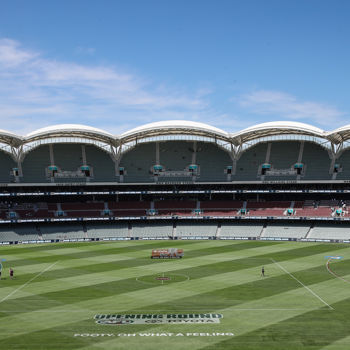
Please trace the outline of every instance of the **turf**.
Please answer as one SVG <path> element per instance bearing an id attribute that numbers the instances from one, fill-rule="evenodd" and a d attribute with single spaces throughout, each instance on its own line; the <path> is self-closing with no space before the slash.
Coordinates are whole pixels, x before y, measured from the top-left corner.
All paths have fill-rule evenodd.
<path id="1" fill-rule="evenodd" d="M 78 349 L 82 350 L 121 349 L 221 349 L 246 350 L 264 349 L 307 350 L 312 349 L 341 350 L 350 349 L 350 246 L 345 244 L 239 241 L 134 241 L 122 242 L 76 243 L 0 247 L 0 258 L 6 259 L 0 285 L 0 349 L 51 350 Z M 220 313 L 224 316 L 219 324 L 121 325 L 101 325 L 95 323 L 94 316 L 103 313 L 110 314 Z M 184 248 L 185 258 L 176 260 L 151 260 L 150 256 L 152 248 L 163 248 L 168 247 Z M 330 265 L 333 275 L 326 268 L 327 256 L 343 256 L 341 260 L 331 260 Z M 11 280 L 7 274 L 11 266 L 15 272 L 15 279 Z M 266 277 L 261 276 L 261 266 L 265 267 Z"/>

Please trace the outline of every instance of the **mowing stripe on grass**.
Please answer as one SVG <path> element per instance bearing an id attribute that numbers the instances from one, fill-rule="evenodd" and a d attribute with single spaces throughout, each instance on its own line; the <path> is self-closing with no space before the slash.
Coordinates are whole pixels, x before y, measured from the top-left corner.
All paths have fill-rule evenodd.
<path id="1" fill-rule="evenodd" d="M 61 278 L 62 284 L 60 288 L 67 289 L 63 282 L 69 282 L 69 279 L 78 285 L 80 280 L 85 280 L 85 276 L 89 274 L 89 280 L 99 280 L 102 273 L 109 271 L 118 271 L 118 275 L 124 276 L 129 272 L 131 277 L 136 277 L 139 275 L 149 274 L 153 272 L 161 272 L 171 264 L 171 269 L 176 270 L 180 268 L 184 269 L 183 273 L 187 273 L 187 269 L 193 270 L 193 268 L 202 266 L 204 268 L 213 264 L 208 264 L 208 255 L 191 258 L 182 259 L 181 261 L 154 261 L 150 259 L 131 259 L 128 257 L 119 261 L 117 254 L 117 265 L 110 261 L 99 264 L 89 264 L 89 259 L 74 260 L 62 260 L 59 267 L 53 269 L 46 276 L 46 281 L 53 280 L 57 280 Z M 295 245 L 292 249 L 288 244 L 274 245 L 270 247 L 250 248 L 249 246 L 236 252 L 231 252 L 213 254 L 211 257 L 221 259 L 225 256 L 235 262 L 242 258 L 251 257 L 253 253 L 258 254 L 254 256 L 258 258 L 260 254 L 269 256 L 274 253 L 285 254 L 287 257 L 291 255 L 290 250 L 300 249 L 300 245 Z M 30 265 L 25 267 L 26 270 L 40 265 Z M 113 276 L 104 275 L 105 280 L 109 278 L 113 281 Z M 16 274 L 20 277 L 21 268 L 19 267 Z M 303 254 L 295 253 L 298 256 L 306 254 L 303 250 Z M 34 285 L 41 282 L 36 281 Z M 234 253 L 234 259 L 231 258 Z M 23 274 L 21 277 L 26 278 Z M 135 271 L 139 272 L 135 275 Z"/>
<path id="2" fill-rule="evenodd" d="M 280 293 L 284 284 L 284 292 L 288 286 L 284 282 L 284 271 L 278 269 L 274 272 L 274 276 L 269 279 L 261 279 L 256 266 L 246 269 L 238 270 L 210 276 L 211 277 L 194 278 L 188 285 L 184 283 L 173 285 L 174 289 L 181 288 L 183 291 L 188 290 L 196 290 L 196 294 L 192 294 L 184 298 L 180 308 L 184 309 L 184 303 L 186 303 L 186 309 L 190 307 L 198 309 L 198 297 L 207 299 L 211 297 L 215 300 L 224 294 L 241 291 L 247 296 L 251 295 L 251 291 L 261 289 L 265 295 L 261 295 L 254 297 L 257 299 L 264 297 L 269 290 L 270 295 Z M 148 288 L 154 293 L 155 286 L 149 285 L 134 285 L 131 278 L 107 283 L 93 284 L 89 281 L 89 285 L 82 287 L 67 289 L 62 293 L 55 292 L 47 292 L 43 294 L 34 294 L 15 299 L 7 303 L 7 309 L 13 309 L 21 305 L 22 312 L 32 312 L 34 307 L 45 307 L 50 309 L 64 303 L 72 305 L 83 299 L 88 300 L 107 297 L 111 295 L 120 296 L 137 292 L 141 293 L 140 297 L 145 298 L 148 294 Z M 331 277 L 327 274 L 319 276 L 311 271 L 319 269 L 323 265 L 316 265 L 316 259 L 313 268 L 300 271 L 299 272 L 316 277 L 313 283 L 322 281 Z M 237 300 L 229 300 L 230 303 L 237 305 Z M 47 290 L 46 282 L 40 289 Z M 226 306 L 222 304 L 217 304 L 215 308 Z M 293 284 L 288 288 L 295 289 Z M 162 305 L 161 308 L 165 309 L 167 305 Z M 274 285 L 276 289 L 271 289 Z M 214 307 L 213 304 L 209 307 Z"/>
<path id="3" fill-rule="evenodd" d="M 342 338 L 332 342 L 332 343 L 321 348 L 319 349 L 322 350 L 346 350 L 350 349 L 350 336 L 347 336 Z"/>
<path id="4" fill-rule="evenodd" d="M 65 253 L 56 254 L 56 256 L 51 256 L 46 254 L 46 251 L 41 251 L 45 256 L 35 255 L 34 257 L 27 259 L 16 259 L 19 256 L 14 253 L 15 259 L 12 263 L 13 267 L 22 266 L 30 267 L 31 271 L 41 271 L 41 265 L 51 261 L 60 260 L 62 263 L 60 268 L 64 270 L 64 264 L 66 263 L 72 266 L 72 263 L 77 266 L 84 265 L 91 265 L 91 261 L 106 256 L 120 256 L 125 257 L 125 260 L 139 258 L 148 259 L 142 263 L 150 264 L 153 262 L 149 259 L 151 249 L 154 248 L 154 241 L 147 244 L 137 245 L 131 250 L 129 246 L 125 248 L 121 247 L 115 247 L 111 248 L 105 247 L 104 249 L 74 252 L 63 250 L 67 252 Z M 206 242 L 200 241 L 194 242 L 180 242 L 180 246 L 185 248 L 189 247 L 192 248 L 186 251 L 186 260 L 196 258 L 199 256 L 203 256 L 205 251 L 207 257 L 218 252 L 224 253 L 236 251 L 242 251 L 246 249 L 263 248 L 263 246 L 257 246 L 256 243 L 253 245 L 246 242 L 237 242 L 224 246 L 221 245 L 207 248 L 204 247 Z M 12 256 L 7 255 L 3 255 L 3 257 L 10 261 Z M 140 255 L 135 257 L 134 254 Z"/>
<path id="5" fill-rule="evenodd" d="M 223 260 L 226 253 L 228 259 L 231 259 L 231 254 L 235 254 L 237 258 L 242 257 L 242 252 L 248 249 L 250 253 L 256 249 L 259 254 L 264 250 L 265 245 L 259 246 L 249 244 L 245 241 L 243 244 L 227 245 L 224 250 L 223 247 L 218 248 L 212 247 L 208 249 L 190 250 L 186 257 L 186 261 L 198 258 L 192 254 L 202 253 L 202 259 L 205 251 L 205 259 L 208 261 L 219 258 Z M 268 246 L 269 250 L 268 254 L 282 250 L 286 250 L 285 254 L 286 258 L 291 257 L 298 257 L 310 255 L 310 250 L 317 250 L 325 245 L 320 245 L 312 246 L 308 245 L 303 247 L 300 243 L 284 245 L 280 243 L 277 245 Z M 71 254 L 58 255 L 63 259 L 57 259 L 57 257 L 51 257 L 61 261 L 62 263 L 58 269 L 53 269 L 56 271 L 59 269 L 64 270 L 67 263 L 70 267 L 89 266 L 96 268 L 97 264 L 90 264 L 92 260 L 101 258 L 103 261 L 105 256 L 106 250 L 102 250 L 99 255 L 91 254 L 92 256 L 80 257 L 78 260 L 76 257 L 67 260 L 67 255 L 71 257 Z M 30 261 L 24 260 L 15 262 L 14 266 L 23 264 L 27 270 L 35 271 L 36 270 L 40 272 L 42 264 Z M 153 263 L 148 259 L 144 260 L 140 259 L 139 262 L 135 261 L 134 266 L 141 265 L 149 265 Z M 116 260 L 120 261 L 120 264 L 123 264 L 123 260 L 127 260 L 135 259 L 135 257 L 126 256 L 122 254 L 126 258 L 124 259 L 117 258 L 121 254 L 116 254 Z M 121 268 L 106 263 L 106 270 L 117 269 Z M 69 271 L 75 276 L 82 273 L 71 268 Z M 52 274 L 52 278 L 57 279 L 60 273 L 56 272 Z M 143 258 L 149 255 L 142 251 L 139 251 Z M 202 246 L 204 242 L 193 244 L 196 249 L 198 245 Z M 340 249 L 343 246 L 339 245 L 334 248 Z M 113 255 L 109 255 L 111 261 L 113 259 Z M 296 252 L 295 248 L 300 249 L 300 251 Z M 121 266 L 122 269 L 129 266 Z M 220 254 L 216 253 L 220 249 Z M 212 255 L 208 255 L 209 250 Z M 51 259 L 45 263 L 53 260 Z M 46 256 L 45 260 L 48 260 Z"/>
<path id="6" fill-rule="evenodd" d="M 17 335 L 28 333 L 22 329 L 24 324 L 33 331 L 36 331 L 35 320 L 36 318 L 35 313 L 29 313 L 24 316 L 11 316 L 12 322 L 7 317 L 4 321 L 0 332 L 6 331 L 10 333 L 3 333 L 2 339 L 6 337 L 6 334 L 11 335 L 14 331 Z M 299 300 L 304 295 L 301 287 L 299 289 L 282 293 L 278 295 L 248 302 L 241 304 L 240 308 L 249 309 L 257 308 L 262 305 L 269 305 L 272 309 L 279 300 L 285 300 L 290 303 L 293 303 L 293 300 Z M 87 318 L 91 320 L 92 315 L 96 312 L 96 300 L 90 300 L 92 301 L 76 303 L 75 307 L 82 308 L 86 314 L 73 313 L 68 315 L 70 323 L 72 320 L 79 322 Z M 39 326 L 41 330 L 53 327 L 62 326 L 66 326 L 71 329 L 69 322 L 67 325 L 67 318 L 58 314 L 55 318 L 48 316 L 43 319 Z M 151 306 L 153 311 L 156 306 L 152 307 L 148 302 L 139 298 L 128 297 L 125 294 L 123 301 L 126 310 L 134 310 L 135 303 L 139 307 Z M 105 308 L 100 307 L 98 311 L 107 310 L 114 313 L 116 309 L 111 309 L 111 305 L 115 296 L 98 299 L 100 303 L 105 305 Z M 250 319 L 245 310 L 241 311 L 238 316 L 233 316 L 233 319 L 239 319 L 240 323 L 235 325 L 236 329 L 240 325 L 244 325 L 244 319 Z M 163 295 L 163 301 L 173 302 L 174 293 L 165 293 Z M 334 295 L 334 300 L 341 300 L 348 297 L 348 292 L 345 297 L 344 294 Z M 276 317 L 268 313 L 263 314 L 270 319 L 276 321 Z M 289 317 L 284 311 L 280 311 L 279 317 L 285 318 Z M 293 316 L 300 314 L 299 310 L 290 310 Z M 310 306 L 306 309 L 300 310 L 305 312 L 310 310 Z M 221 310 L 228 310 L 233 309 L 230 307 Z M 319 309 L 315 305 L 312 309 Z M 154 293 L 156 298 L 157 300 L 157 293 Z M 260 320 L 256 321 L 261 325 Z M 107 331 L 103 328 L 99 330 Z M 20 330 L 16 328 L 20 326 Z M 238 311 L 232 310 L 236 313 Z M 133 313 L 132 311 L 127 313 Z M 162 289 L 162 287 L 157 288 Z"/>
<path id="7" fill-rule="evenodd" d="M 319 319 L 322 314 L 334 321 L 332 333 L 336 327 L 336 322 L 343 322 L 338 317 L 339 313 L 338 306 L 334 312 L 320 305 L 319 301 L 271 261 L 271 257 L 280 262 L 281 258 L 287 261 L 287 269 L 312 289 L 324 297 L 330 304 L 343 299 L 342 307 L 346 305 L 349 294 L 348 285 L 328 274 L 324 266 L 324 251 L 337 250 L 341 245 L 324 245 L 317 246 L 301 246 L 309 249 L 293 249 L 270 252 L 271 246 L 265 246 L 265 254 L 250 265 L 246 256 L 241 259 L 243 255 L 253 255 L 257 250 L 247 250 L 240 255 L 238 250 L 231 253 L 236 259 L 227 262 L 227 268 L 222 263 L 220 255 L 216 254 L 207 259 L 203 250 L 201 259 L 188 259 L 188 270 L 194 262 L 197 280 L 189 282 L 132 291 L 124 284 L 129 274 L 151 272 L 153 267 L 174 269 L 181 272 L 177 261 L 136 266 L 116 271 L 116 276 L 111 272 L 106 273 L 104 269 L 97 274 L 89 274 L 89 267 L 85 270 L 78 284 L 89 283 L 91 287 L 73 290 L 67 289 L 60 291 L 60 285 L 74 284 L 74 276 L 70 277 L 70 283 L 64 279 L 41 282 L 37 280 L 26 289 L 33 293 L 32 298 L 12 299 L 1 305 L 2 309 L 7 306 L 14 311 L 20 311 L 26 308 L 26 304 L 32 304 L 36 309 L 24 314 L 14 313 L 5 317 L 1 314 L 0 341 L 0 348 L 30 350 L 45 346 L 51 350 L 86 349 L 127 349 L 141 347 L 145 350 L 157 348 L 170 348 L 177 350 L 186 348 L 199 349 L 209 345 L 218 349 L 233 349 L 237 338 L 241 349 L 248 349 L 249 343 L 260 348 L 262 343 L 270 344 L 269 349 L 277 349 L 279 345 L 284 343 L 291 350 L 289 346 L 294 340 L 292 334 L 309 332 L 308 323 L 297 323 L 292 320 L 298 316 L 309 312 L 310 308 L 316 310 L 314 318 Z M 83 338 L 79 339 L 73 338 L 73 333 L 129 332 L 148 331 L 169 332 L 173 331 L 192 332 L 209 332 L 208 326 L 199 326 L 140 327 L 104 328 L 95 324 L 92 318 L 94 314 L 117 312 L 134 313 L 135 309 L 142 313 L 155 313 L 166 305 L 171 312 L 180 312 L 184 310 L 183 300 L 192 297 L 195 303 L 186 303 L 189 313 L 200 306 L 204 312 L 224 312 L 224 318 L 219 326 L 210 326 L 210 331 L 220 332 L 231 331 L 236 335 L 231 341 L 221 342 L 219 338 L 155 338 L 142 341 L 126 337 L 112 340 Z M 266 328 L 271 334 L 277 326 L 281 335 L 275 342 L 267 333 L 262 333 L 262 338 L 254 338 L 254 332 L 247 338 L 237 337 Z M 270 277 L 262 280 L 257 265 L 269 256 L 270 264 L 267 271 L 275 283 L 269 284 Z M 244 299 L 234 294 L 239 292 L 233 285 L 246 284 L 246 289 L 252 294 Z M 95 282 L 114 277 L 125 278 L 117 283 L 105 284 Z M 56 290 L 53 300 L 36 294 L 47 290 Z M 275 285 L 286 282 L 286 288 L 278 288 L 282 293 L 274 294 Z M 289 318 L 291 323 L 283 328 L 278 325 Z M 199 272 L 201 267 L 210 273 L 206 278 Z M 311 334 L 308 340 L 314 349 L 316 345 Z M 66 270 L 72 270 L 69 260 L 65 260 Z M 223 286 L 230 287 L 227 294 L 221 292 Z M 283 248 L 300 247 L 282 243 Z M 53 301 L 60 305 L 46 309 Z M 316 325 L 310 331 L 317 335 Z M 6 284 L 1 286 L 2 290 L 7 289 Z M 219 304 L 226 307 L 219 309 Z M 234 267 L 235 271 L 229 270 Z"/>
<path id="8" fill-rule="evenodd" d="M 348 350 L 350 347 L 343 347 L 339 346 L 344 339 L 344 345 L 349 341 L 350 337 L 346 338 L 349 327 L 349 320 L 346 313 L 350 298 L 338 300 L 334 305 L 336 312 L 326 309 L 327 312 L 321 312 L 322 309 L 309 310 L 307 312 L 287 318 L 271 324 L 264 325 L 254 330 L 242 333 L 236 332 L 236 338 L 221 341 L 216 344 L 215 349 L 246 350 L 260 350 L 281 349 L 281 344 L 283 349 L 297 349 L 312 350 L 317 349 Z M 204 350 L 211 350 L 215 348 L 211 346 L 206 346 Z M 333 341 L 337 343 L 338 347 L 332 345 Z M 337 317 L 334 313 L 337 312 Z"/>
<path id="9" fill-rule="evenodd" d="M 150 256 L 150 252 L 156 243 L 159 248 L 166 248 L 170 245 L 169 241 L 162 241 L 155 243 L 155 241 L 148 241 L 147 243 L 141 242 L 141 244 L 134 243 L 127 246 L 121 246 L 114 244 L 111 246 L 107 245 L 103 245 L 103 249 L 80 250 L 76 251 L 73 246 L 71 251 L 63 254 L 58 250 L 56 256 L 46 255 L 44 251 L 45 256 L 35 255 L 32 257 L 30 252 L 25 253 L 25 258 L 14 261 L 13 266 L 27 265 L 29 264 L 33 265 L 37 264 L 50 262 L 52 259 L 61 261 L 97 257 L 102 255 L 115 254 L 137 254 L 143 251 L 146 252 L 143 256 Z M 203 241 L 195 241 L 197 242 L 189 241 L 177 241 L 177 246 L 185 248 L 189 246 L 195 246 L 190 250 L 205 249 L 208 256 L 213 250 L 215 254 L 218 248 L 223 251 L 228 250 L 239 250 L 248 245 L 246 242 L 237 241 L 226 246 L 219 245 L 216 247 L 202 248 Z M 9 259 L 9 255 L 3 253 L 3 257 Z M 20 257 L 17 251 L 17 254 L 14 253 L 15 256 Z M 75 243 L 67 243 L 71 245 Z M 202 255 L 199 251 L 198 255 Z M 279 241 L 276 245 L 280 244 Z M 101 248 L 101 245 L 97 246 Z"/>
<path id="10" fill-rule="evenodd" d="M 88 329 L 94 333 L 103 331 L 106 332 L 106 329 L 98 328 L 95 326 L 87 326 L 85 320 L 91 325 L 91 317 L 96 311 L 96 303 L 98 303 L 98 311 L 103 310 L 112 310 L 113 301 L 115 301 L 115 297 L 107 297 L 109 298 L 98 299 L 88 302 L 82 302 L 74 306 L 83 308 L 86 313 L 82 313 L 81 317 L 79 313 L 72 313 L 65 317 L 58 314 L 56 318 L 48 317 L 44 317 L 39 324 L 35 325 L 35 313 L 26 314 L 24 317 L 14 318 L 10 323 L 8 318 L 3 324 L 3 328 L 0 330 L 4 336 L 3 339 L 8 335 L 14 335 L 10 342 L 0 341 L 0 344 L 16 344 L 20 338 L 18 336 L 32 330 L 32 332 L 38 332 L 38 327 L 42 331 L 51 327 L 55 330 L 53 334 L 64 331 L 70 334 L 76 330 L 80 330 L 84 332 Z M 273 313 L 263 312 L 258 318 L 254 317 L 253 320 L 245 311 L 238 313 L 235 310 L 235 314 L 230 317 L 226 315 L 225 320 L 232 322 L 236 320 L 240 321 L 231 325 L 229 329 L 238 334 L 243 332 L 260 328 L 262 324 L 274 324 L 285 319 L 299 315 L 300 312 L 289 311 L 288 314 L 284 311 L 277 311 Z M 273 306 L 281 298 L 291 301 L 300 299 L 300 293 L 304 289 L 300 288 L 292 293 L 282 293 L 276 300 L 276 296 L 241 304 L 241 308 L 252 308 L 264 304 Z M 334 286 L 327 281 L 326 283 L 317 284 L 317 286 L 323 286 L 324 290 L 329 290 L 333 302 L 342 300 L 348 297 L 348 290 L 344 293 L 339 293 L 339 289 L 334 289 Z M 140 307 L 146 305 L 142 299 L 136 299 L 132 298 L 129 302 L 131 307 L 139 306 Z M 127 307 L 127 298 L 122 298 L 125 307 Z M 28 340 L 33 338 L 33 333 L 28 333 Z M 128 339 L 128 346 L 132 348 L 132 344 Z M 159 345 L 164 345 L 158 337 Z M 173 299 L 168 296 L 169 303 Z M 153 300 L 158 300 L 156 294 Z M 23 330 L 24 326 L 27 328 L 27 332 Z M 118 338 L 118 344 L 123 341 Z M 75 327 L 72 321 L 77 322 Z M 191 345 L 191 348 L 200 348 Z M 197 327 L 193 329 L 200 331 Z M 182 328 L 184 332 L 187 328 Z M 179 348 L 174 346 L 174 350 Z M 183 349 L 184 343 L 181 344 Z M 105 308 L 101 307 L 105 304 Z M 19 325 L 22 328 L 18 329 Z M 174 328 L 179 331 L 179 328 Z"/>
<path id="11" fill-rule="evenodd" d="M 61 291 L 66 290 L 70 295 L 75 290 L 78 292 L 81 287 L 91 287 L 92 295 L 96 295 L 95 289 L 103 290 L 104 289 L 109 290 L 111 285 L 115 285 L 115 288 L 119 288 L 117 283 L 111 284 L 111 282 L 119 281 L 124 284 L 125 277 L 139 276 L 158 271 L 152 268 L 150 265 L 145 271 L 139 270 L 144 267 L 127 269 L 123 270 L 123 273 L 119 273 L 118 277 L 113 275 L 109 276 L 104 275 L 102 270 L 100 273 L 90 274 L 87 273 L 79 277 L 73 278 L 70 277 L 66 279 L 58 279 L 52 282 L 48 281 L 42 282 L 37 282 L 31 286 L 30 290 L 28 291 L 30 295 L 26 297 L 25 295 L 19 296 L 24 303 L 25 300 L 32 301 L 32 295 L 35 294 L 36 298 L 45 297 L 50 295 L 49 291 Z M 214 283 L 219 279 L 221 285 L 227 285 L 228 287 L 231 285 L 230 281 L 234 278 L 236 274 L 232 275 L 232 268 L 230 271 L 225 273 L 217 274 L 218 270 L 205 273 L 203 281 L 207 281 L 207 283 Z M 320 255 L 308 256 L 301 261 L 300 258 L 292 261 L 296 268 L 295 271 L 299 271 L 302 266 L 314 267 L 318 265 L 316 257 L 323 258 L 322 254 L 318 254 Z M 179 270 L 175 268 L 179 265 L 175 261 L 170 264 L 165 266 L 172 267 L 169 271 L 179 272 L 183 272 L 188 270 Z M 242 270 L 243 266 L 241 260 L 235 260 L 233 261 L 235 267 L 234 270 L 237 271 Z M 279 259 L 284 258 L 283 254 L 285 253 L 290 257 L 290 250 L 279 252 L 275 252 L 276 246 L 273 246 L 275 253 L 279 254 Z M 205 271 L 208 265 L 195 264 L 199 269 Z M 159 263 L 159 268 L 161 272 L 164 271 L 164 265 Z M 305 256 L 305 250 L 302 255 L 297 249 L 294 254 Z M 47 292 L 43 295 L 38 293 L 43 290 Z M 306 259 L 311 260 L 311 264 L 306 262 Z M 249 260 L 251 259 L 246 257 L 242 260 Z M 126 290 L 122 288 L 119 292 L 123 292 Z M 284 247 L 289 247 L 288 242 Z M 85 289 L 80 289 L 83 294 Z M 256 257 L 252 257 L 252 260 L 257 259 Z M 76 283 L 80 286 L 75 288 Z M 250 270 L 247 268 L 245 274 Z M 218 264 L 211 264 L 212 267 Z M 56 306 L 58 305 L 50 305 L 50 307 Z M 252 251 L 246 250 L 247 253 Z M 208 276 L 213 275 L 213 278 Z M 101 283 L 96 284 L 97 281 Z M 241 282 L 245 283 L 242 279 Z M 201 260 L 197 258 L 196 260 Z M 296 262 L 300 261 L 300 263 Z"/>
<path id="12" fill-rule="evenodd" d="M 192 259 L 186 262 L 185 260 L 177 261 L 168 261 L 156 262 L 151 265 L 138 266 L 121 270 L 115 269 L 111 264 L 109 270 L 117 270 L 119 275 L 108 275 L 104 274 L 105 270 L 94 273 L 90 273 L 84 270 L 82 274 L 75 270 L 69 269 L 69 273 L 75 273 L 80 276 L 71 277 L 59 279 L 60 274 L 56 270 L 49 275 L 49 279 L 53 279 L 54 281 L 37 282 L 30 287 L 28 299 L 31 299 L 31 295 L 36 294 L 39 298 L 42 290 L 46 291 L 45 295 L 51 291 L 55 292 L 65 290 L 69 292 L 72 288 L 77 290 L 82 287 L 89 287 L 102 289 L 112 283 L 119 281 L 123 284 L 123 280 L 137 277 L 164 271 L 164 267 L 168 267 L 168 272 L 172 271 L 175 272 L 188 274 L 192 272 L 191 279 L 197 279 L 192 275 L 197 269 L 204 272 L 197 277 L 204 277 L 210 283 L 214 283 L 209 276 L 213 274 L 215 279 L 222 276 L 220 283 L 224 285 L 232 278 L 232 272 L 244 269 L 247 266 L 257 266 L 255 260 L 260 256 L 249 257 L 246 253 L 252 253 L 252 250 L 248 249 L 237 254 L 236 259 L 232 260 L 232 267 L 228 266 L 229 271 L 219 275 L 217 269 L 206 270 L 209 267 L 218 265 L 216 264 L 207 264 L 206 257 Z M 274 253 L 278 254 L 279 259 L 290 257 L 290 249 L 280 251 L 281 245 L 277 251 L 277 246 L 273 246 L 268 253 L 264 250 L 264 257 L 270 261 L 267 257 L 270 253 Z M 311 266 L 318 266 L 318 263 L 315 264 L 316 259 L 313 259 Z M 303 250 L 302 255 L 299 251 L 294 254 L 305 256 L 305 251 Z M 178 267 L 182 267 L 186 264 L 187 269 L 178 269 Z M 250 257 L 254 260 L 254 264 L 250 264 Z M 242 260 L 248 262 L 248 265 L 242 264 Z M 25 294 L 17 297 L 25 299 Z M 285 244 L 283 248 L 288 248 L 289 244 Z M 243 259 L 237 259 L 243 253 Z M 220 257 L 221 253 L 214 256 Z M 223 255 L 229 254 L 225 252 Z M 78 283 L 79 287 L 75 287 Z"/>
<path id="13" fill-rule="evenodd" d="M 198 326 L 186 330 L 184 326 L 181 329 L 177 328 L 174 332 L 220 332 L 224 330 L 233 332 L 235 336 L 225 340 L 213 337 L 204 337 L 202 342 L 191 343 L 190 339 L 182 337 L 178 338 L 160 337 L 155 338 L 157 348 L 185 349 L 190 348 L 193 350 L 201 349 L 210 350 L 222 349 L 233 350 L 253 350 L 262 349 L 267 350 L 276 349 L 287 348 L 288 343 L 294 342 L 292 337 L 286 339 L 286 333 L 289 332 L 293 335 L 300 328 L 294 329 L 298 323 L 293 320 L 313 312 L 316 314 L 314 318 L 318 319 L 321 312 L 324 318 L 335 317 L 334 313 L 330 314 L 330 309 L 324 308 L 313 307 L 296 310 L 277 310 L 273 312 L 255 309 L 253 315 L 245 310 L 241 310 L 229 308 L 212 311 L 224 314 L 221 329 L 217 326 L 212 325 L 210 330 Z M 121 338 L 105 340 L 101 338 L 97 344 L 91 344 L 82 348 L 81 350 L 96 349 L 96 346 L 101 349 L 128 349 L 132 348 L 137 344 L 136 340 Z M 268 298 L 243 304 L 243 309 L 252 309 L 253 305 L 267 304 L 274 305 L 277 301 L 275 296 L 272 298 Z M 333 302 L 339 301 L 344 302 L 349 301 L 347 292 L 337 296 L 334 290 L 327 280 L 325 290 L 330 288 L 333 296 Z M 268 328 L 278 340 L 269 342 L 265 348 L 264 344 L 271 333 L 265 332 L 260 338 L 254 337 L 255 332 Z M 301 295 L 287 292 L 280 295 L 279 298 L 299 300 Z M 147 327 L 147 330 L 142 329 L 143 332 L 164 332 L 164 327 L 157 326 L 157 327 Z M 152 349 L 155 343 L 143 338 L 142 349 Z M 290 324 L 283 327 L 279 327 L 279 331 L 274 331 L 279 324 L 290 322 Z M 308 331 L 309 323 L 305 324 L 306 333 Z M 315 328 L 313 332 L 317 331 L 318 323 L 316 323 Z M 299 288 L 298 293 L 302 292 L 303 288 Z M 225 325 L 223 323 L 229 320 L 229 324 Z M 134 329 L 130 332 L 140 332 Z M 307 350 L 314 350 L 315 346 Z M 122 332 L 127 331 L 125 327 Z M 172 331 L 172 329 L 168 329 L 165 331 Z M 294 349 L 292 346 L 287 349 Z M 70 328 L 74 329 L 73 324 Z M 298 345 L 297 349 L 302 348 Z M 243 342 L 243 338 L 247 340 Z"/>

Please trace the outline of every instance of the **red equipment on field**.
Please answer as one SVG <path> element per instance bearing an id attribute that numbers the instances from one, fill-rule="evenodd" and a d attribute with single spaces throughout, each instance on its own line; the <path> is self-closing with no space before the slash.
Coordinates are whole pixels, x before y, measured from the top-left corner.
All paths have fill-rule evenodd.
<path id="1" fill-rule="evenodd" d="M 171 248 L 167 249 L 154 249 L 153 248 L 151 257 L 152 259 L 155 258 L 182 258 L 184 255 L 183 249 Z"/>

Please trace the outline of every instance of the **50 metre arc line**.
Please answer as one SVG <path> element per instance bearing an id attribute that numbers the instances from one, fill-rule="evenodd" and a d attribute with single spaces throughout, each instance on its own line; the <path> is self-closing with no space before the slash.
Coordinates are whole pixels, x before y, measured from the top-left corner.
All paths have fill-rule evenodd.
<path id="1" fill-rule="evenodd" d="M 349 281 L 338 275 L 331 269 L 329 265 L 331 264 L 329 263 L 333 260 L 332 259 L 328 259 L 326 265 L 326 267 L 329 273 L 330 273 L 337 278 L 347 283 L 350 283 L 350 281 Z"/>

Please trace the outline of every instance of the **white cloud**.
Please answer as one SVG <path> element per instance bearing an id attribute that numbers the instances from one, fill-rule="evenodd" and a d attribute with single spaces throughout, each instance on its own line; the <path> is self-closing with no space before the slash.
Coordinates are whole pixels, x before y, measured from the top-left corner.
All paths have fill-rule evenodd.
<path id="1" fill-rule="evenodd" d="M 263 90 L 259 90 L 248 94 L 244 94 L 235 99 L 240 106 L 257 114 L 266 115 L 279 119 L 284 118 L 286 119 L 299 120 L 310 123 L 316 123 L 321 125 L 325 125 L 329 128 L 333 123 L 334 121 L 338 121 L 341 125 L 344 113 L 334 107 L 321 103 L 310 101 L 301 101 L 294 96 L 283 92 Z"/>
<path id="2" fill-rule="evenodd" d="M 171 119 L 172 114 L 181 114 L 183 118 L 192 119 L 192 115 L 206 109 L 208 104 L 204 99 L 205 95 L 209 93 L 208 89 L 199 89 L 190 93 L 178 88 L 169 88 L 135 75 L 107 65 L 89 65 L 51 59 L 38 52 L 26 49 L 19 42 L 9 39 L 0 39 L 0 128 L 23 133 L 31 131 L 38 127 L 60 123 L 76 122 L 100 127 L 109 123 L 114 124 L 113 129 L 120 129 L 119 124 L 136 126 L 143 120 L 152 121 L 164 119 Z"/>
<path id="3" fill-rule="evenodd" d="M 6 129 L 22 135 L 44 126 L 63 123 L 76 123 L 85 124 L 101 128 L 117 134 L 145 123 L 170 119 L 194 120 L 210 124 L 228 131 L 236 131 L 260 122 L 262 117 L 266 120 L 280 119 L 299 120 L 324 126 L 328 129 L 335 124 L 346 124 L 344 114 L 334 107 L 310 101 L 302 101 L 291 95 L 276 91 L 258 90 L 251 93 L 241 95 L 234 100 L 240 108 L 227 112 L 228 108 L 221 103 L 224 97 L 215 95 L 214 89 L 209 82 L 202 82 L 198 88 L 190 91 L 182 86 L 172 86 L 154 81 L 111 65 L 101 64 L 82 64 L 77 61 L 66 61 L 49 58 L 40 52 L 25 48 L 19 42 L 9 39 L 0 39 L 0 129 Z M 215 102 L 218 109 L 213 108 Z M 80 53 L 84 53 L 83 47 Z"/>
<path id="4" fill-rule="evenodd" d="M 0 39 L 0 66 L 3 68 L 15 67 L 37 57 L 35 53 L 28 50 L 25 51 L 20 49 L 18 42 L 10 39 Z"/>

